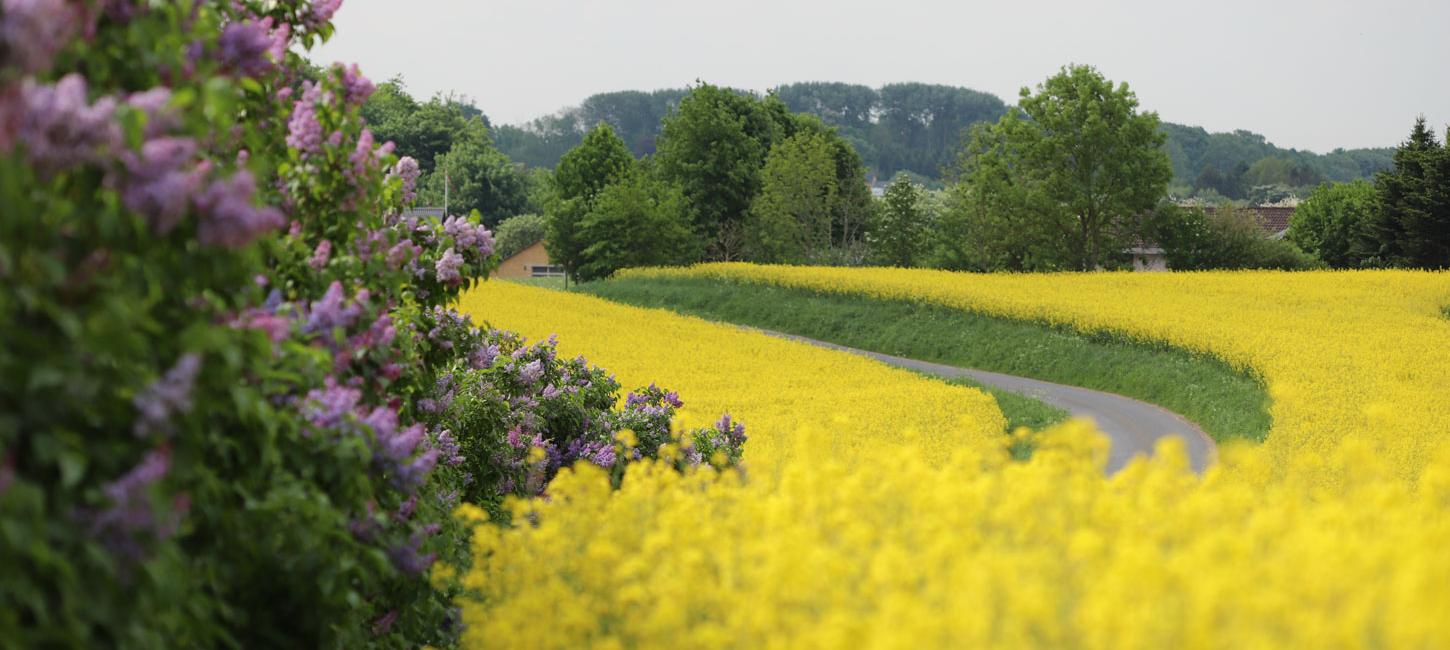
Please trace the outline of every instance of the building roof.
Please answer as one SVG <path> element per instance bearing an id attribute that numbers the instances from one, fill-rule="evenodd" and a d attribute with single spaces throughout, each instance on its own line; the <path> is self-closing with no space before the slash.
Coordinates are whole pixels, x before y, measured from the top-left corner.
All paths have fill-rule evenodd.
<path id="1" fill-rule="evenodd" d="M 1296 210 L 1296 207 L 1276 206 L 1252 206 L 1242 209 L 1254 214 L 1260 226 L 1266 234 L 1272 237 L 1280 235 L 1289 229 L 1292 217 Z M 1210 214 L 1217 209 L 1213 206 L 1206 206 L 1201 209 Z"/>
<path id="2" fill-rule="evenodd" d="M 429 216 L 429 218 L 439 219 L 439 221 L 446 216 L 442 207 L 413 207 L 413 209 L 407 210 L 403 210 L 403 216 Z"/>

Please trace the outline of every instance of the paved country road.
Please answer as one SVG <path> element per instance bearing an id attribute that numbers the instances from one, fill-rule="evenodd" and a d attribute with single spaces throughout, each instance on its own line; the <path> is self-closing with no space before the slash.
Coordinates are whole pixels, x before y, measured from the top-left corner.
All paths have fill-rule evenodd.
<path id="1" fill-rule="evenodd" d="M 1202 429 L 1182 416 L 1156 405 L 1110 393 L 1009 375 L 915 360 L 852 348 L 804 337 L 757 329 L 768 335 L 865 356 L 897 367 L 949 378 L 965 377 L 986 385 L 1028 396 L 1065 410 L 1075 417 L 1090 418 L 1111 440 L 1107 472 L 1113 475 L 1139 454 L 1150 455 L 1158 440 L 1166 436 L 1176 436 L 1183 439 L 1192 467 L 1201 474 L 1216 456 L 1216 445 Z"/>

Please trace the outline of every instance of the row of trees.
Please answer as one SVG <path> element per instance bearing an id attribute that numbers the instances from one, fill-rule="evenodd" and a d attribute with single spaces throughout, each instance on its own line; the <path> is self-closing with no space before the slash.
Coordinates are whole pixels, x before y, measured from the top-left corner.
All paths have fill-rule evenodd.
<path id="1" fill-rule="evenodd" d="M 547 208 L 547 242 L 552 259 L 578 280 L 601 278 L 624 266 L 688 263 L 702 259 L 811 263 L 858 261 L 871 203 L 861 161 L 850 144 L 814 117 L 792 113 L 774 96 L 762 99 L 702 83 L 682 99 L 677 109 L 666 117 L 655 155 L 636 160 L 625 141 L 605 122 L 561 158 L 553 179 L 553 195 Z"/>
<path id="2" fill-rule="evenodd" d="M 870 174 L 886 179 L 904 170 L 929 180 L 952 176 L 964 137 L 973 125 L 995 122 L 1008 110 L 997 96 L 961 87 L 915 83 L 892 84 L 877 88 L 847 83 L 813 82 L 782 85 L 771 92 L 793 112 L 813 115 L 836 130 L 857 150 Z M 1160 123 L 1174 175 L 1170 188 L 1175 195 L 1262 202 L 1305 192 L 1322 182 L 1343 182 L 1369 178 L 1392 165 L 1392 148 L 1341 150 L 1320 154 L 1277 147 L 1258 134 L 1241 130 L 1230 133 L 1208 133 L 1204 128 Z M 553 168 L 564 153 L 578 144 L 589 130 L 601 123 L 610 124 L 636 157 L 654 154 L 664 119 L 691 90 L 669 89 L 649 92 L 625 91 L 593 95 L 576 107 L 517 126 L 499 126 L 493 133 L 500 149 L 514 160 L 535 167 Z"/>
<path id="3" fill-rule="evenodd" d="M 1336 268 L 1410 267 L 1415 268 L 1450 268 L 1450 145 L 1450 131 L 1446 143 L 1440 143 L 1422 118 L 1416 122 L 1408 139 L 1395 150 L 1393 169 L 1378 175 L 1374 180 L 1321 186 L 1296 212 L 1289 234 L 1292 240 Z"/>

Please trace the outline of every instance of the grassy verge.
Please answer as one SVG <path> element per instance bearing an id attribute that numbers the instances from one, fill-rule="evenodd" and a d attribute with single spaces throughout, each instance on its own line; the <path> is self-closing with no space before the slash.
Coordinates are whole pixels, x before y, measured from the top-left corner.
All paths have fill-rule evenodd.
<path id="1" fill-rule="evenodd" d="M 1213 358 L 1109 336 L 1088 336 L 1065 328 L 987 316 L 933 305 L 815 292 L 801 289 L 696 278 L 627 278 L 583 285 L 578 290 L 627 304 L 663 308 L 707 318 L 800 335 L 857 348 L 939 363 L 988 370 L 1116 393 L 1163 406 L 1199 424 L 1216 440 L 1244 439 L 1262 441 L 1270 426 L 1269 399 L 1260 381 Z M 1012 398 L 1047 406 L 1023 396 L 997 397 L 1004 410 L 1014 409 L 1009 418 L 1050 423 L 1053 416 Z"/>

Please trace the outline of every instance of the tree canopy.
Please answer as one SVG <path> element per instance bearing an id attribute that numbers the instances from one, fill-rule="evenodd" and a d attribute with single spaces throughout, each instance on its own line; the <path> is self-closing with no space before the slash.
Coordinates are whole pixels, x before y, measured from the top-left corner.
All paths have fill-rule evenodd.
<path id="1" fill-rule="evenodd" d="M 1115 86 L 1090 66 L 1069 66 L 1033 90 L 1022 88 L 1019 108 L 1012 109 L 994 125 L 976 128 L 963 170 L 979 215 L 982 248 L 995 255 L 994 265 L 1031 270 L 1069 269 L 1086 270 L 1118 264 L 1138 234 L 1137 221 L 1163 198 L 1172 173 L 1170 161 L 1161 149 L 1164 140 L 1155 112 L 1138 113 L 1138 100 L 1125 83 Z"/>
<path id="2" fill-rule="evenodd" d="M 1376 256 L 1381 262 L 1389 265 L 1439 269 L 1450 267 L 1450 148 L 1440 143 L 1421 116 L 1416 122 L 1409 138 L 1394 153 L 1394 169 L 1376 176 L 1375 186 L 1379 193 L 1380 208 L 1372 224 L 1373 234 L 1379 245 Z"/>

